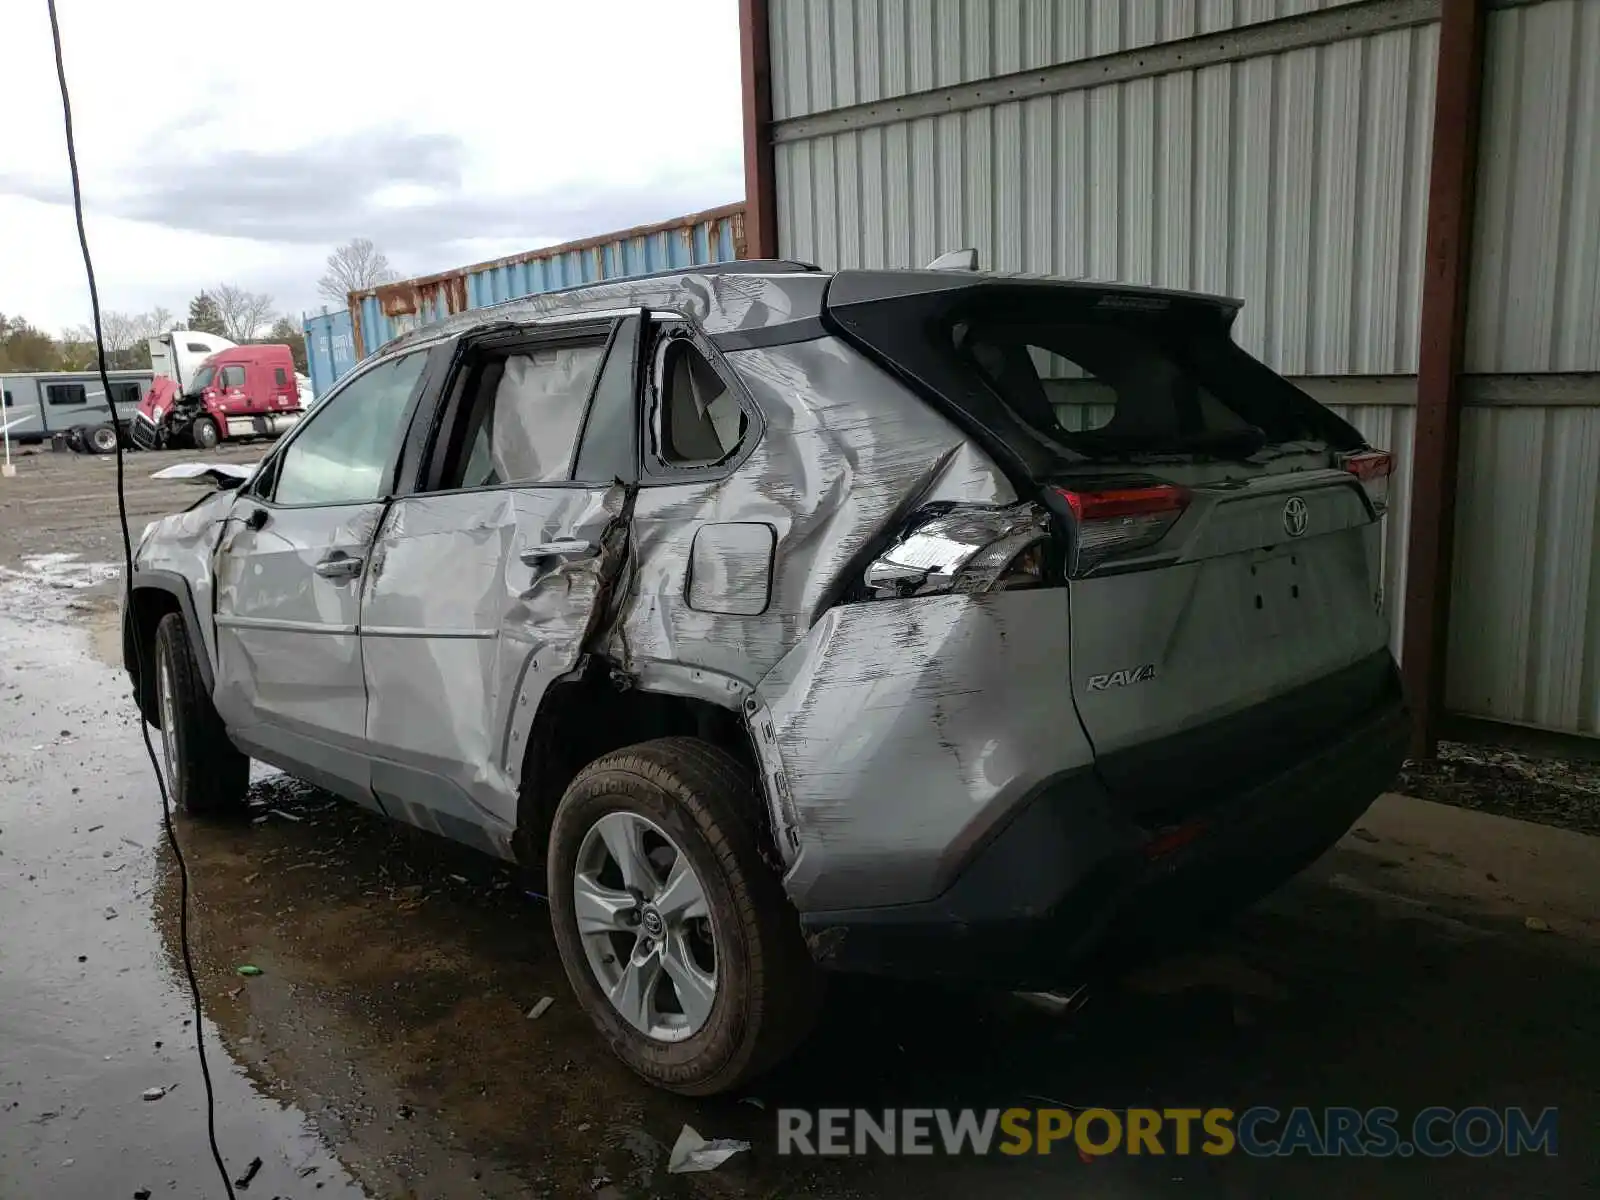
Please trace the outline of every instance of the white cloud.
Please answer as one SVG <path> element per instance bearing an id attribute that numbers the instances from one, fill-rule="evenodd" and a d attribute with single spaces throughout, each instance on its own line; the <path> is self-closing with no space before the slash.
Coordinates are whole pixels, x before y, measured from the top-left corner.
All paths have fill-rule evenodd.
<path id="1" fill-rule="evenodd" d="M 183 0 L 152 7 L 114 0 L 58 0 L 91 242 L 104 307 L 137 311 L 158 303 L 180 312 L 199 288 L 224 280 L 273 293 L 282 309 L 314 309 L 322 258 L 350 236 L 372 236 L 402 273 L 422 273 L 726 203 L 742 195 L 736 0 L 588 0 L 576 5 L 547 0 L 500 4 L 482 0 L 404 6 L 283 0 L 269 9 Z M 0 164 L 0 309 L 51 329 L 87 320 L 87 300 L 73 226 L 48 24 L 43 2 L 0 6 L 8 95 L 34 98 L 7 110 L 7 152 Z"/>

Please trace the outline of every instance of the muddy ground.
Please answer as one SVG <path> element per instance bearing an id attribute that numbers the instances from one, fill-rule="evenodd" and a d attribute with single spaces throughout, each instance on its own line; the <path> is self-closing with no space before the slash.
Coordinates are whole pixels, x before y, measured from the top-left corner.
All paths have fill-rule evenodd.
<path id="1" fill-rule="evenodd" d="M 805 1051 L 746 1097 L 691 1102 L 645 1088 L 608 1055 L 569 995 L 541 902 L 507 869 L 260 771 L 248 822 L 176 827 L 193 879 L 190 938 L 202 990 L 221 1150 L 235 1179 L 263 1160 L 245 1197 L 863 1197 L 1244 1196 L 1577 1195 L 1600 1179 L 1600 1098 L 1600 844 L 1588 837 L 1420 801 L 1386 798 L 1322 861 L 1193 957 L 1095 993 L 1068 1017 L 1010 998 L 839 980 Z M 114 652 L 104 601 L 114 536 L 103 529 L 107 467 L 89 459 L 46 461 L 28 487 L 49 485 L 69 528 L 73 558 L 39 558 L 44 547 L 10 523 L 27 491 L 0 497 L 0 1197 L 218 1196 L 180 960 L 178 875 L 161 835 L 160 801 Z M 1560 1107 L 1559 1157 L 1373 1161 L 1051 1156 L 1022 1159 L 795 1160 L 775 1154 L 776 1107 L 1221 1105 L 1260 1104 Z M 708 1136 L 748 1138 L 753 1148 L 709 1175 L 666 1175 L 665 1152 L 686 1122 Z M 537 1021 L 524 1015 L 545 995 L 555 1002 Z"/>

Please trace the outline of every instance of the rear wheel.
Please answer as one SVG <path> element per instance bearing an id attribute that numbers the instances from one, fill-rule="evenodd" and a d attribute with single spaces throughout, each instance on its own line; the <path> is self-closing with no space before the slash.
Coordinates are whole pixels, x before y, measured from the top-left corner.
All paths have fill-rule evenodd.
<path id="1" fill-rule="evenodd" d="M 619 1057 L 637 1073 L 658 1086 L 694 1096 L 723 1092 L 775 1065 L 807 1034 L 820 999 L 819 978 L 776 873 L 763 859 L 751 778 L 735 759 L 706 742 L 677 736 L 647 742 L 604 756 L 581 772 L 566 792 L 553 820 L 548 867 L 553 923 L 562 960 L 578 999 Z"/>
<path id="2" fill-rule="evenodd" d="M 228 739 L 223 723 L 204 687 L 181 613 L 169 613 L 159 621 L 155 641 L 156 694 L 169 792 L 178 811 L 189 816 L 223 815 L 244 811 L 250 761 Z"/>
<path id="3" fill-rule="evenodd" d="M 208 450 L 214 448 L 219 444 L 220 436 L 218 426 L 212 418 L 206 416 L 202 416 L 195 419 L 190 428 L 191 439 L 196 447 L 203 450 Z"/>

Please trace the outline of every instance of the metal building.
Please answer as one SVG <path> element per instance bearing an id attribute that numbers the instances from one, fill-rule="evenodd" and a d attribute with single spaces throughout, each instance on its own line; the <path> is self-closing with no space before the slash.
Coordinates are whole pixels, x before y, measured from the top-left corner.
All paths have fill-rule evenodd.
<path id="1" fill-rule="evenodd" d="M 974 245 L 984 266 L 1216 291 L 1244 298 L 1237 340 L 1351 420 L 1399 460 L 1387 533 L 1386 582 L 1395 635 L 1429 747 L 1446 714 L 1600 736 L 1600 492 L 1600 0 L 741 0 L 749 251 L 836 266 L 922 266 L 942 251 Z"/>

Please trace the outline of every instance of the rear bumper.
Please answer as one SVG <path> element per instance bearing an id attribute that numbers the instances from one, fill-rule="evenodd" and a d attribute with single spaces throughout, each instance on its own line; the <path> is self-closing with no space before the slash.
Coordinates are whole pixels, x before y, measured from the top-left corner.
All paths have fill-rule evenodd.
<path id="1" fill-rule="evenodd" d="M 1005 988 L 1050 988 L 1075 983 L 1106 960 L 1138 957 L 1240 909 L 1302 869 L 1337 841 L 1393 780 L 1404 758 L 1410 731 L 1409 715 L 1398 695 L 1332 743 L 1277 776 L 1209 806 L 1177 826 L 1155 831 L 1138 826 L 1115 804 L 1093 769 L 1061 775 L 1036 791 L 1007 825 L 981 849 L 944 893 L 926 903 L 801 915 L 816 961 L 828 968 L 918 979 L 942 979 Z"/>

